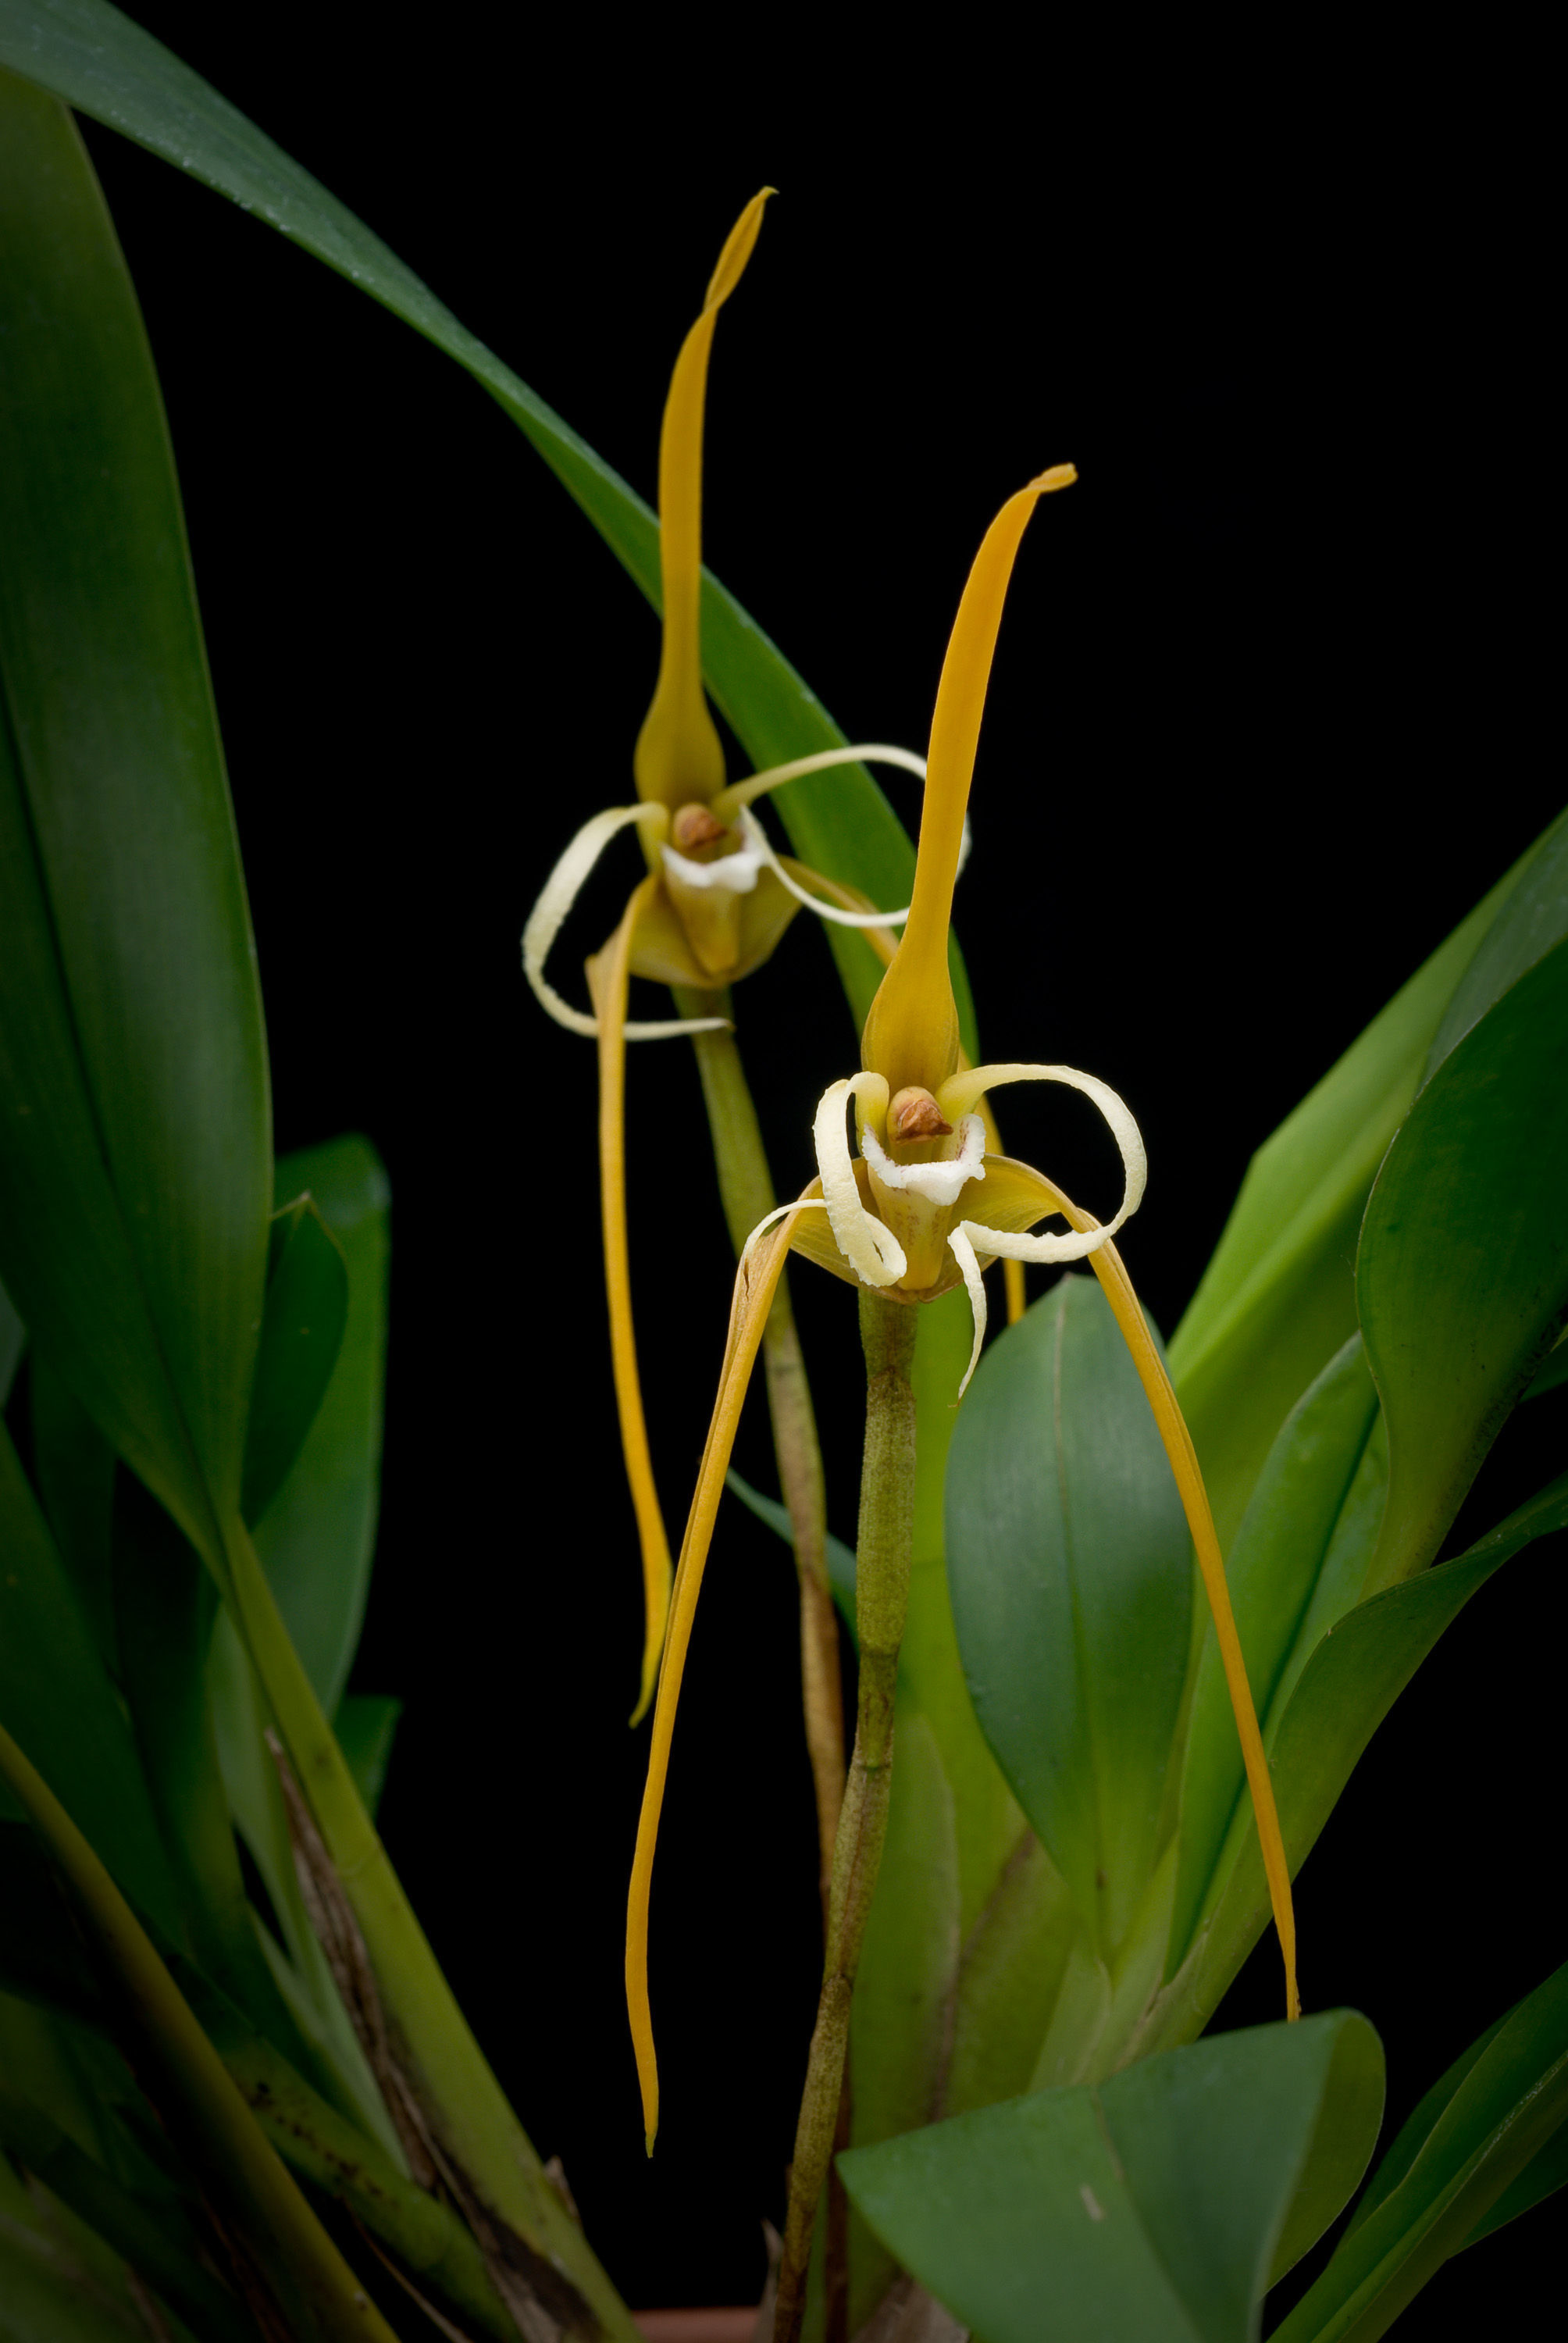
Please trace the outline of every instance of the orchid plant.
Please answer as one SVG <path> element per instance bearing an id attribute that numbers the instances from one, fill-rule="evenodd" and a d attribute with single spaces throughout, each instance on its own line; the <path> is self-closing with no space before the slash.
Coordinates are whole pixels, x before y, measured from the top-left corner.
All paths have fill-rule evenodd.
<path id="1" fill-rule="evenodd" d="M 1209 1269 L 1167 1349 L 1129 1280 L 1146 1155 L 1129 1107 L 1092 1073 L 982 1059 L 950 926 L 973 764 L 1003 600 L 1030 515 L 1074 475 L 1048 470 L 1001 506 L 964 588 L 938 694 L 929 753 L 853 746 L 699 562 L 702 408 L 714 324 L 752 254 L 765 196 L 742 212 L 674 368 L 653 513 L 339 204 L 106 0 L 0 5 L 0 2332 L 29 2343 L 413 2337 L 632 2343 L 639 2328 L 474 2040 L 374 1824 L 397 1704 L 347 1691 L 373 1545 L 386 1324 L 387 1177 L 357 1138 L 275 1159 L 256 961 L 166 423 L 131 281 L 69 106 L 107 122 L 294 236 L 446 349 L 501 402 L 662 613 L 663 653 L 627 805 L 585 817 L 528 922 L 524 968 L 548 1013 L 598 1043 L 604 1248 L 617 1402 L 645 1582 L 648 1779 L 631 1871 L 626 1979 L 650 2149 L 659 2103 L 646 1968 L 655 1841 L 695 1609 L 729 1486 L 793 1547 L 801 1591 L 803 1700 L 823 1856 L 824 1963 L 762 2338 L 1373 2338 L 1457 2256 L 1568 2180 L 1568 1970 L 1544 1979 L 1438 2077 L 1371 2174 L 1384 2101 L 1382 2046 L 1354 2012 L 1299 1998 L 1291 1885 L 1383 1715 L 1470 1598 L 1523 1545 L 1568 1523 L 1568 1478 L 1439 1559 L 1499 1427 L 1568 1381 L 1568 1243 L 1560 1190 L 1568 1125 L 1568 816 L 1552 825 L 1260 1150 Z M 638 1383 L 626 1216 L 624 1044 L 686 1035 L 697 1054 L 737 1273 L 708 1444 L 672 1573 Z M 793 1202 L 778 1201 L 735 1043 L 729 988 L 775 950 L 803 905 L 823 920 L 863 1036 L 858 1071 L 809 1033 L 819 1103 Z M 783 1279 L 791 1252 L 856 1290 L 868 1383 L 855 1550 L 828 1535 L 815 1417 Z M 999 1143 L 989 1097 L 1020 1083 L 1082 1095 L 1117 1141 L 1124 1188 L 1103 1222 Z M 647 863 L 575 1009 L 545 964 L 588 870 L 624 829 Z M 1282 2023 L 1206 2030 L 1271 1919 L 1286 1966 Z M 782 1503 L 736 1481 L 729 1455 L 756 1361 L 766 1362 Z M 874 760 L 926 779 L 917 853 L 865 768 Z M 854 1644 L 855 1745 L 844 1762 L 836 1603 Z M 674 1016 L 628 1020 L 632 976 L 673 989 Z M 1003 1262 L 1009 1324 L 988 1342 L 986 1273 Z M 754 769 L 730 782 L 709 697 Z M 1024 1310 L 1022 1264 L 1067 1272 Z"/>

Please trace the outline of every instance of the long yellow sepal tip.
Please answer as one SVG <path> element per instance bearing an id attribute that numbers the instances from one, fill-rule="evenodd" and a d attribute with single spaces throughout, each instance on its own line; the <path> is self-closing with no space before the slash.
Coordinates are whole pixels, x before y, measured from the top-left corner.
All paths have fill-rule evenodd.
<path id="1" fill-rule="evenodd" d="M 652 900 L 658 882 L 650 877 L 635 889 L 615 934 L 589 970 L 598 1020 L 600 1181 L 603 1242 L 613 1376 L 624 1461 L 638 1532 L 644 1587 L 645 1634 L 638 1699 L 628 1724 L 639 1724 L 653 1696 L 665 1638 L 673 1573 L 652 1467 L 641 1394 L 631 1302 L 625 1182 L 625 1028 L 631 948 L 639 917 Z"/>
<path id="2" fill-rule="evenodd" d="M 910 911 L 898 951 L 874 1001 L 862 1035 L 862 1064 L 885 1075 L 892 1090 L 913 1085 L 936 1091 L 958 1065 L 958 1024 L 948 965 L 948 937 L 966 812 L 988 683 L 1008 587 L 1023 532 L 1040 497 L 1070 486 L 1078 477 L 1072 464 L 1050 467 L 1009 499 L 988 528 L 967 579 L 941 671 L 933 719 Z"/>
<path id="3" fill-rule="evenodd" d="M 741 1260 L 736 1277 L 728 1337 L 717 1398 L 677 1570 L 649 1748 L 648 1770 L 639 1818 L 628 1896 L 625 1972 L 628 2009 L 641 2094 L 647 2150 L 651 2156 L 658 2123 L 658 2082 L 648 1984 L 648 1942 L 652 1866 L 666 1785 L 674 1725 L 699 1594 L 741 1410 L 795 1224 L 793 1212 Z"/>
<path id="4" fill-rule="evenodd" d="M 718 312 L 740 280 L 757 240 L 765 205 L 774 189 L 764 188 L 748 203 L 727 239 L 709 284 L 702 311 L 685 338 L 674 367 L 661 428 L 658 478 L 663 629 L 660 665 L 655 693 L 634 751 L 634 773 L 639 796 L 677 809 L 681 803 L 710 800 L 726 781 L 723 750 L 704 699 L 701 678 L 700 626 L 702 446 L 709 361 Z"/>

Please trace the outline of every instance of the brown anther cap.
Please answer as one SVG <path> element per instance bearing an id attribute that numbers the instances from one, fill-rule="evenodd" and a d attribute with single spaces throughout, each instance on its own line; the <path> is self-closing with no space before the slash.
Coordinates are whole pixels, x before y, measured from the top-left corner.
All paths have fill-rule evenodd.
<path id="1" fill-rule="evenodd" d="M 699 848 L 714 843 L 727 834 L 725 826 L 716 819 L 707 806 L 698 802 L 691 802 L 680 807 L 674 815 L 671 832 L 672 841 L 678 851 L 689 854 Z"/>
<path id="2" fill-rule="evenodd" d="M 952 1126 L 943 1119 L 935 1099 L 930 1091 L 918 1086 L 910 1086 L 898 1091 L 890 1103 L 889 1121 L 891 1135 L 900 1141 L 910 1141 L 950 1135 Z"/>

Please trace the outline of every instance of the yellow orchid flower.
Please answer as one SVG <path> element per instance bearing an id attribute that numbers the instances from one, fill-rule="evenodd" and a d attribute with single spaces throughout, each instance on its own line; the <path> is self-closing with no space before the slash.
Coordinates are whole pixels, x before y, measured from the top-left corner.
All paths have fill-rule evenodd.
<path id="1" fill-rule="evenodd" d="M 605 809 L 583 825 L 557 861 L 523 934 L 524 974 L 554 1021 L 599 1044 L 601 1201 L 613 1372 L 622 1444 L 641 1547 L 646 1636 L 635 1725 L 649 1704 L 663 1647 L 673 1577 L 642 1408 L 630 1297 L 624 1172 L 624 1049 L 627 1042 L 729 1031 L 726 1015 L 629 1021 L 626 1010 L 630 976 L 712 994 L 752 971 L 769 958 L 799 910 L 872 933 L 903 922 L 905 910 L 879 912 L 854 890 L 776 852 L 752 809 L 759 799 L 799 777 L 851 764 L 879 763 L 924 777 L 926 760 L 900 748 L 866 743 L 805 756 L 727 786 L 724 753 L 704 695 L 700 660 L 701 453 L 709 359 L 718 315 L 746 270 L 771 189 L 762 189 L 745 208 L 725 243 L 699 315 L 676 359 L 662 425 L 658 479 L 663 628 L 658 680 L 633 755 L 638 803 Z M 570 908 L 606 848 L 624 830 L 636 829 L 648 867 L 609 940 L 588 965 L 592 1012 L 570 1005 L 546 978 L 546 962 Z"/>
<path id="2" fill-rule="evenodd" d="M 739 1272 L 719 1389 L 677 1575 L 628 1903 L 627 1991 L 649 2145 L 658 2121 L 658 2082 L 646 1974 L 649 1883 L 677 1704 L 704 1565 L 740 1409 L 774 1287 L 791 1248 L 886 1302 L 921 1304 L 964 1282 L 972 1302 L 975 1341 L 960 1394 L 974 1371 L 987 1319 L 983 1272 L 993 1259 L 1049 1263 L 1086 1258 L 1101 1282 L 1146 1392 L 1179 1488 L 1213 1615 L 1238 1726 L 1286 1973 L 1288 2016 L 1300 2016 L 1291 1885 L 1271 1784 L 1206 1493 L 1192 1443 L 1112 1237 L 1141 1202 L 1147 1164 L 1136 1122 L 1121 1100 L 1097 1078 L 1058 1064 L 968 1065 L 963 1062 L 948 963 L 948 931 L 980 719 L 1005 594 L 1021 535 L 1039 499 L 1076 478 L 1070 465 L 1046 471 L 1005 505 L 987 533 L 966 585 L 938 689 L 911 910 L 864 1027 L 861 1070 L 825 1091 L 813 1126 L 818 1176 L 797 1200 L 754 1230 Z M 1089 1097 L 1105 1118 L 1121 1153 L 1124 1192 L 1112 1219 L 1101 1224 L 1040 1172 L 989 1147 L 984 1094 L 1010 1082 L 1062 1083 Z M 816 2078 L 820 2042 L 834 2040 L 840 2069 L 857 1946 L 847 1940 L 849 1901 L 859 1896 L 861 1927 L 869 1893 L 850 1877 L 860 1863 L 835 1865 L 835 1927 L 812 2057 Z M 818 2142 L 830 2144 L 837 2078 L 809 2079 L 796 2165 L 813 2122 Z M 790 2198 L 809 2223 L 821 2174 L 808 2175 Z M 1066 1232 L 1028 1233 L 1053 1215 L 1068 1222 Z M 851 1156 L 845 1119 L 853 1103 L 859 1154 Z M 883 1758 L 890 1759 L 890 1673 Z M 786 2267 L 805 2249 L 787 2233 Z M 851 1821 L 852 1779 L 839 1839 Z"/>

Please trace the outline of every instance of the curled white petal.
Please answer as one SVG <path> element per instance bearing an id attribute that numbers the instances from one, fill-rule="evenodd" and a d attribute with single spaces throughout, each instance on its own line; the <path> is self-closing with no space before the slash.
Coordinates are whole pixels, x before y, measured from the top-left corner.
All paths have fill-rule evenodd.
<path id="1" fill-rule="evenodd" d="M 747 844 L 735 852 L 708 863 L 697 862 L 666 843 L 661 850 L 666 872 L 689 888 L 746 894 L 754 891 L 760 870 L 772 861 L 764 840 L 762 851 L 749 839 Z"/>
<path id="2" fill-rule="evenodd" d="M 894 911 L 862 913 L 829 905 L 799 885 L 789 874 L 774 851 L 759 821 L 749 810 L 741 809 L 738 820 L 751 851 L 770 870 L 778 880 L 795 900 L 828 922 L 859 929 L 903 924 L 909 914 L 909 906 Z"/>
<path id="3" fill-rule="evenodd" d="M 547 1014 L 568 1030 L 588 1038 L 598 1038 L 598 1018 L 572 1007 L 543 975 L 546 960 L 578 895 L 610 840 L 628 826 L 668 820 L 666 808 L 653 802 L 600 811 L 583 825 L 558 860 L 528 920 L 521 940 L 524 974 Z M 627 1041 L 664 1039 L 697 1032 L 729 1029 L 727 1019 L 628 1021 L 623 1030 Z"/>
<path id="4" fill-rule="evenodd" d="M 949 1244 L 962 1274 L 971 1307 L 973 1335 L 970 1356 L 957 1395 L 961 1400 L 978 1364 L 987 1326 L 988 1304 L 981 1273 L 971 1237 L 976 1232 L 975 1224 L 966 1222 L 950 1232 Z"/>
<path id="5" fill-rule="evenodd" d="M 807 1197 L 774 1208 L 750 1231 L 741 1250 L 739 1265 L 743 1267 L 751 1255 L 758 1242 L 768 1230 L 788 1216 L 804 1210 L 826 1209 L 825 1199 Z"/>
<path id="6" fill-rule="evenodd" d="M 1026 1261 L 1046 1262 L 1084 1258 L 1113 1236 L 1138 1208 L 1147 1187 L 1147 1156 L 1136 1121 L 1119 1094 L 1097 1078 L 1063 1065 L 1006 1063 L 964 1071 L 950 1078 L 938 1091 L 938 1103 L 948 1117 L 965 1111 L 985 1092 L 1010 1083 L 1043 1081 L 1072 1088 L 1089 1098 L 1100 1110 L 1116 1141 L 1123 1167 L 1124 1189 L 1120 1207 L 1111 1220 L 1091 1232 L 1037 1236 L 979 1230 L 983 1249 L 990 1254 Z"/>
<path id="7" fill-rule="evenodd" d="M 880 1104 L 885 1108 L 888 1086 L 879 1074 L 864 1072 L 831 1084 L 820 1099 L 814 1123 L 814 1145 L 829 1222 L 838 1245 L 864 1283 L 876 1289 L 894 1284 L 907 1272 L 907 1257 L 892 1232 L 863 1208 L 856 1183 L 845 1122 L 845 1106 L 851 1097 L 880 1091 Z"/>
<path id="8" fill-rule="evenodd" d="M 928 760 L 914 752 L 884 744 L 859 744 L 819 752 L 756 773 L 722 791 L 720 802 L 725 811 L 734 812 L 790 781 L 816 772 L 856 763 L 879 764 L 898 768 L 925 779 Z"/>
<path id="9" fill-rule="evenodd" d="M 869 1125 L 860 1131 L 861 1151 L 879 1182 L 886 1187 L 909 1191 L 939 1206 L 951 1207 L 968 1180 L 984 1178 L 985 1128 L 979 1114 L 964 1116 L 957 1128 L 960 1145 L 954 1156 L 926 1163 L 900 1164 L 892 1161 Z"/>

